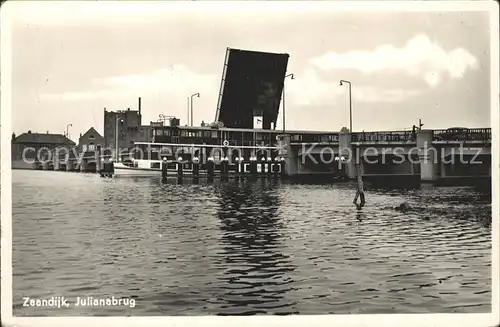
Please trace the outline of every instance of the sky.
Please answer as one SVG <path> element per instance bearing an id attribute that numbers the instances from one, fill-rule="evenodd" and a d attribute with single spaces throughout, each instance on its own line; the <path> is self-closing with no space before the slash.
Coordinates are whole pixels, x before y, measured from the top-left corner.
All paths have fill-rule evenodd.
<path id="1" fill-rule="evenodd" d="M 209 11 L 194 10 L 181 12 L 169 9 L 164 3 L 122 4 L 118 7 L 101 2 L 35 3 L 13 6 L 11 13 L 12 30 L 12 129 L 17 135 L 25 131 L 63 133 L 70 122 L 70 137 L 77 142 L 78 135 L 93 127 L 103 133 L 104 107 L 110 110 L 137 109 L 138 96 L 142 98 L 143 124 L 158 120 L 159 114 L 179 117 L 182 125 L 187 123 L 187 96 L 198 92 L 202 95 L 194 100 L 194 123 L 214 121 L 226 48 L 288 53 L 290 57 L 287 72 L 295 74 L 295 80 L 286 79 L 286 129 L 338 131 L 349 124 L 349 104 L 348 87 L 339 85 L 340 78 L 352 82 L 353 131 L 398 130 L 409 129 L 421 119 L 425 128 L 490 127 L 490 40 L 488 12 L 432 11 L 420 12 L 333 12 L 325 10 L 302 12 L 241 10 L 237 11 L 218 11 L 215 6 Z M 276 128 L 281 126 L 281 108 Z"/>

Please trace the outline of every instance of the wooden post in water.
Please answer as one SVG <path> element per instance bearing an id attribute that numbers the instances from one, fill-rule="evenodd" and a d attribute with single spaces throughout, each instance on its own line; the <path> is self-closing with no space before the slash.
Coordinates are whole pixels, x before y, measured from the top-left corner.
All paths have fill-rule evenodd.
<path id="1" fill-rule="evenodd" d="M 266 174 L 266 170 L 267 166 L 266 159 L 267 158 L 263 157 L 261 159 L 260 165 L 259 163 L 260 167 L 260 171 L 261 177 L 264 177 Z"/>
<path id="2" fill-rule="evenodd" d="M 223 157 L 221 163 L 221 174 L 223 175 L 227 175 L 229 170 L 229 158 L 227 157 Z"/>
<path id="3" fill-rule="evenodd" d="M 238 172 L 243 176 L 245 172 L 245 166 L 244 159 L 243 157 L 239 157 L 239 162 L 238 167 L 239 165 Z"/>
<path id="4" fill-rule="evenodd" d="M 234 167 L 235 167 L 234 171 L 236 179 L 236 181 L 239 181 L 240 179 L 240 161 L 238 156 L 234 158 Z"/>
<path id="5" fill-rule="evenodd" d="M 196 179 L 199 175 L 199 159 L 198 157 L 194 157 L 192 160 L 192 167 L 193 175 Z"/>
<path id="6" fill-rule="evenodd" d="M 242 160 L 241 162 L 240 157 L 236 157 L 235 160 L 236 171 L 237 175 L 241 174 L 242 172 Z"/>
<path id="7" fill-rule="evenodd" d="M 183 175 L 183 159 L 182 157 L 178 157 L 177 162 L 177 168 L 178 178 L 181 179 L 182 179 Z"/>
<path id="8" fill-rule="evenodd" d="M 221 163 L 221 181 L 227 181 L 229 177 L 229 158 L 227 157 L 223 157 Z"/>
<path id="9" fill-rule="evenodd" d="M 361 207 L 365 205 L 365 198 L 363 185 L 362 174 L 361 164 L 359 158 L 357 154 L 357 148 L 355 152 L 356 153 L 354 156 L 356 161 L 355 162 L 356 175 L 357 187 L 355 198 L 354 197 L 353 204 L 358 205 L 357 201 L 359 197 L 360 198 L 360 202 L 359 206 Z"/>
<path id="10" fill-rule="evenodd" d="M 114 173 L 114 163 L 112 160 L 109 166 L 109 173 L 110 177 L 112 177 Z"/>
<path id="11" fill-rule="evenodd" d="M 162 161 L 162 181 L 164 184 L 167 180 L 168 166 L 167 159 L 165 156 Z"/>
<path id="12" fill-rule="evenodd" d="M 280 167 L 281 164 L 280 159 L 279 157 L 276 157 L 274 161 L 276 162 L 273 165 L 273 173 L 275 176 L 276 178 L 279 175 Z"/>
<path id="13" fill-rule="evenodd" d="M 250 158 L 250 170 L 251 174 L 253 177 L 256 176 L 257 172 L 257 158 L 253 156 L 251 157 Z"/>
<path id="14" fill-rule="evenodd" d="M 215 167 L 214 159 L 213 157 L 209 157 L 207 160 L 206 166 L 207 168 L 207 176 L 209 180 L 212 180 L 214 175 L 214 165 Z"/>
<path id="15" fill-rule="evenodd" d="M 96 159 L 96 173 L 100 174 L 101 173 L 103 169 L 102 164 L 102 155 L 101 146 L 97 144 L 95 153 Z"/>

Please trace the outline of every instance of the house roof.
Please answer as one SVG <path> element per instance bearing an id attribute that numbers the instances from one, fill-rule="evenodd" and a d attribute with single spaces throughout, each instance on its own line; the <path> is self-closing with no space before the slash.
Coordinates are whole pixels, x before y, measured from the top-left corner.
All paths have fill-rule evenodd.
<path id="1" fill-rule="evenodd" d="M 88 134 L 90 133 L 94 134 L 98 137 L 103 138 L 103 137 L 94 127 L 90 127 L 89 130 L 88 130 L 81 136 L 80 137 L 80 138 L 84 137 Z"/>
<path id="2" fill-rule="evenodd" d="M 39 143 L 52 144 L 71 145 L 75 145 L 75 143 L 63 135 L 61 134 L 36 133 L 23 133 L 15 138 L 14 141 L 16 143 Z"/>

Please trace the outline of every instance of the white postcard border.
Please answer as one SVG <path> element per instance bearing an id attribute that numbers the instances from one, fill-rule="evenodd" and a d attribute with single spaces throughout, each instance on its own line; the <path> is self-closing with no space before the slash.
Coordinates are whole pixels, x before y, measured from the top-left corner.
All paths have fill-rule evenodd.
<path id="1" fill-rule="evenodd" d="M 132 10 L 139 13 L 143 10 L 147 10 L 152 6 L 167 7 L 171 10 L 208 12 L 213 11 L 298 11 L 306 13 L 319 10 L 336 12 L 349 11 L 483 11 L 490 12 L 491 40 L 491 107 L 492 143 L 492 310 L 491 314 L 418 314 L 348 315 L 319 315 L 220 317 L 216 316 L 168 317 L 101 317 L 22 318 L 12 317 L 12 223 L 11 124 L 12 120 L 11 95 L 11 39 L 9 19 L 9 11 L 15 6 L 25 6 L 31 13 L 36 15 L 36 6 L 47 5 L 48 1 L 32 2 L 8 2 L 3 4 L 1 10 L 1 116 L 1 227 L 2 231 L 1 244 L 1 311 L 2 325 L 9 326 L 120 326 L 267 326 L 303 326 L 312 324 L 316 327 L 325 326 L 364 326 L 368 325 L 393 326 L 435 326 L 439 325 L 462 326 L 485 326 L 496 325 L 500 322 L 499 307 L 499 282 L 500 278 L 498 266 L 499 242 L 499 163 L 499 88 L 499 9 L 496 1 L 348 1 L 276 1 L 218 2 L 198 1 L 146 2 L 68 2 L 57 1 L 57 6 L 80 6 L 86 10 L 98 10 L 111 15 L 117 10 Z"/>

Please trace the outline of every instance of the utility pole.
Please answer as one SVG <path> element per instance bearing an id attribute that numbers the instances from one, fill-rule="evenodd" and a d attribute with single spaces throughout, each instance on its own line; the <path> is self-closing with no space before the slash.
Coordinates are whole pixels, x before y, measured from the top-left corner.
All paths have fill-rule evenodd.
<path id="1" fill-rule="evenodd" d="M 419 130 L 420 130 L 423 128 L 421 127 L 425 125 L 423 124 L 421 119 L 419 119 Z"/>

